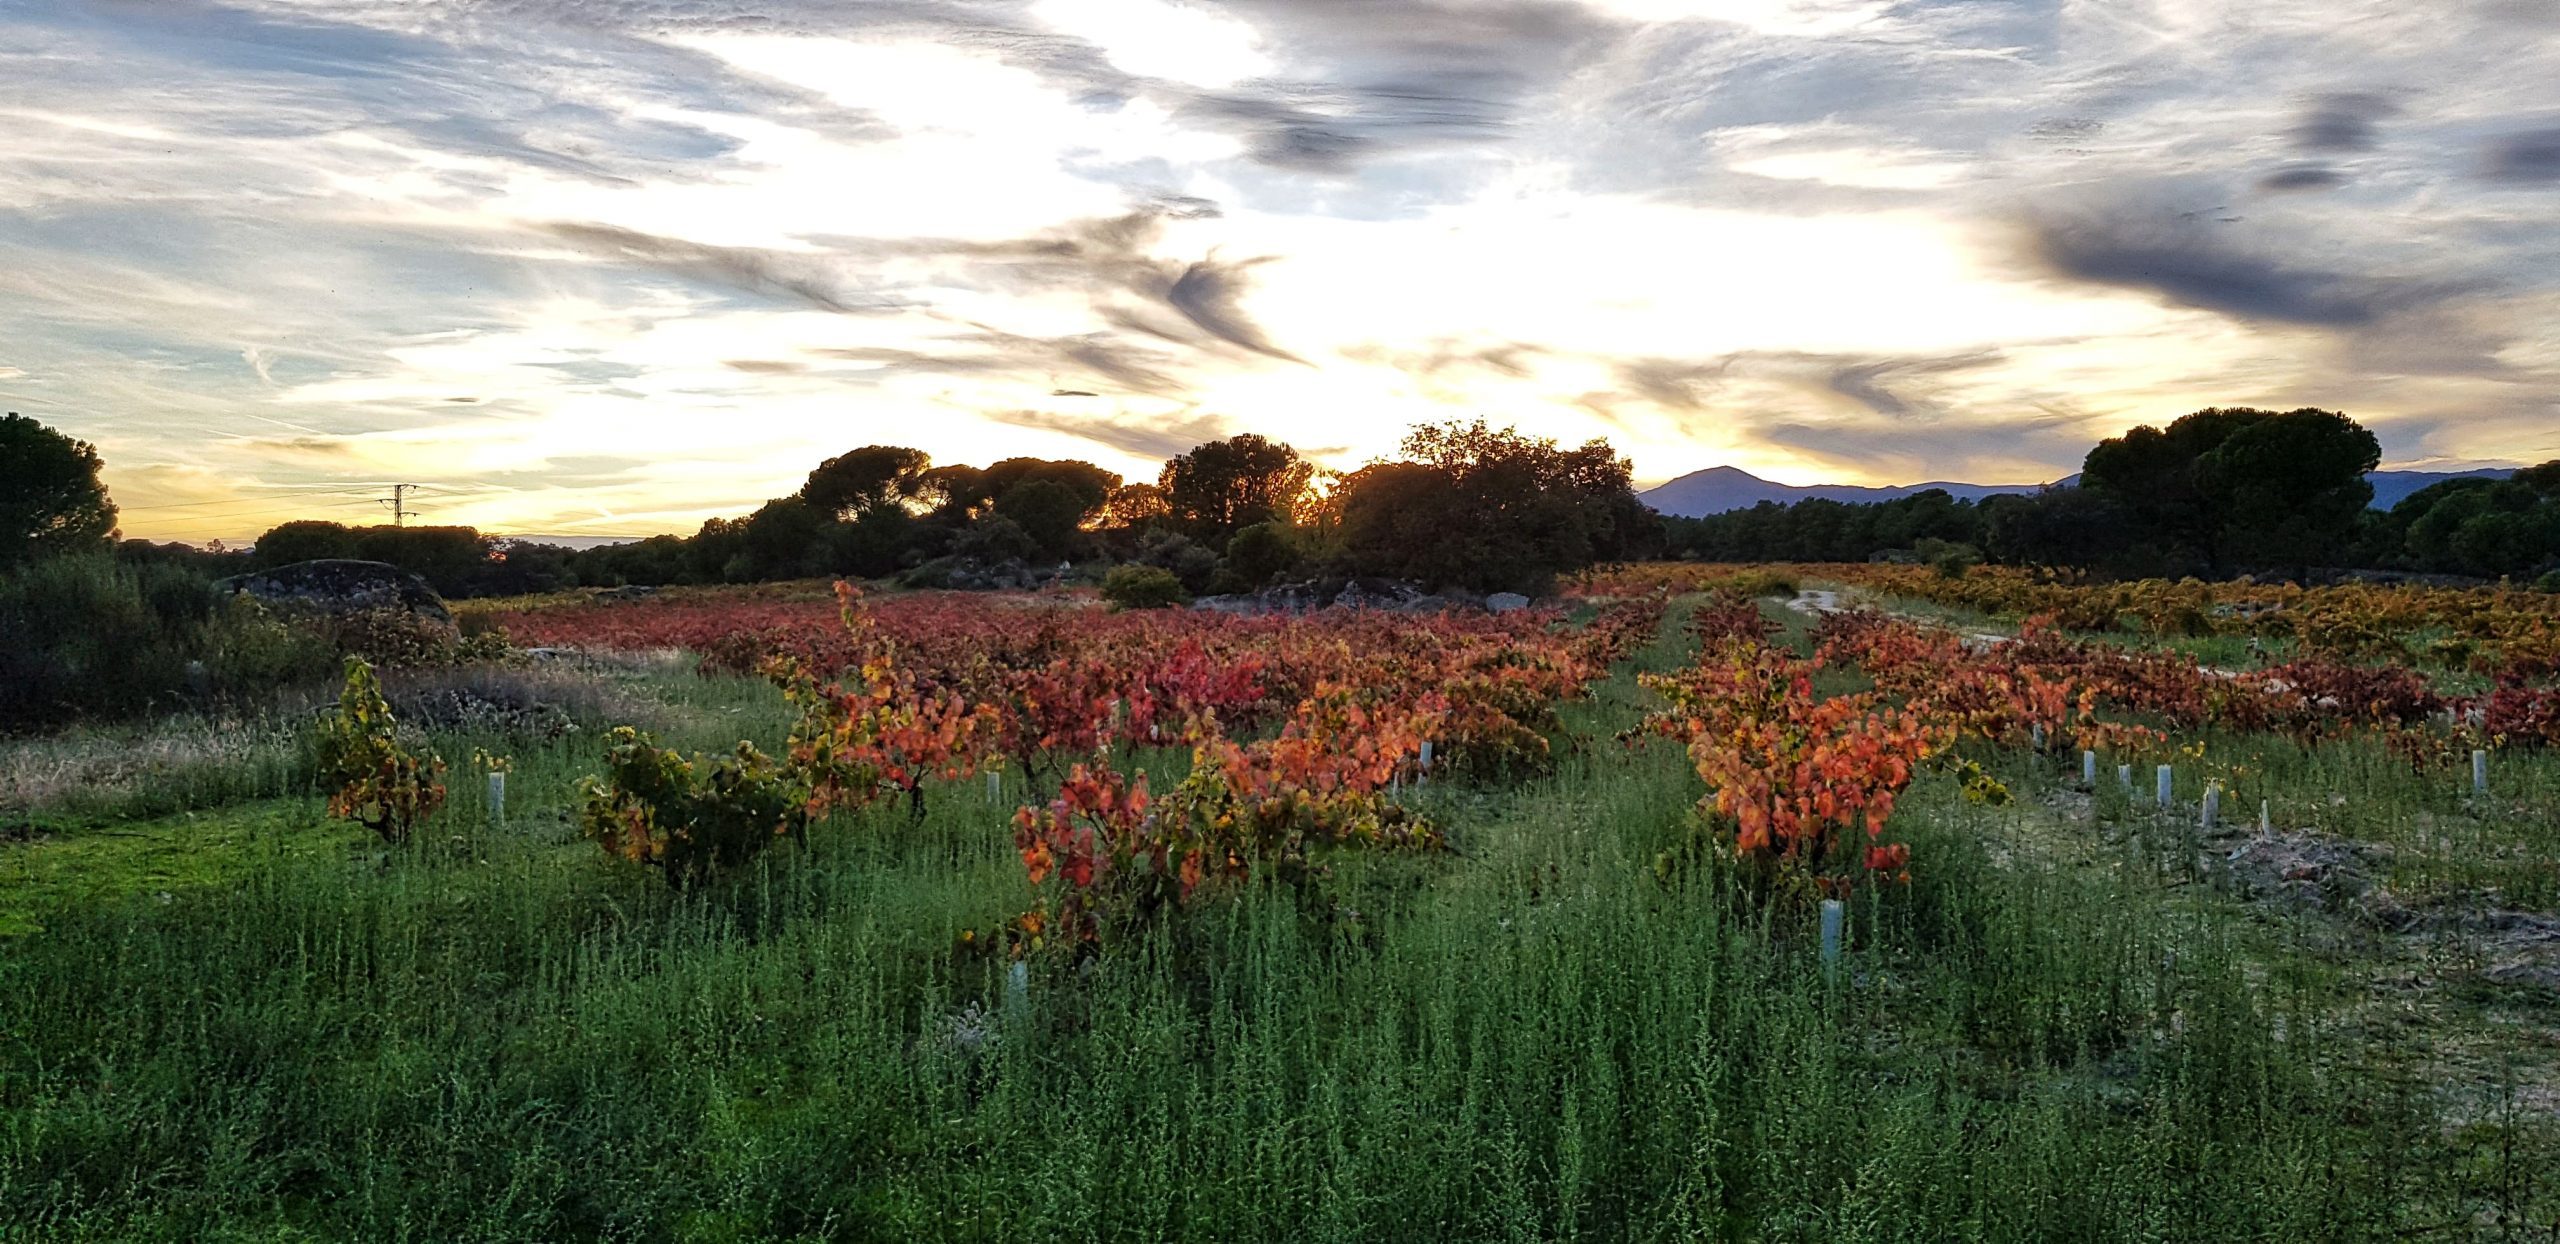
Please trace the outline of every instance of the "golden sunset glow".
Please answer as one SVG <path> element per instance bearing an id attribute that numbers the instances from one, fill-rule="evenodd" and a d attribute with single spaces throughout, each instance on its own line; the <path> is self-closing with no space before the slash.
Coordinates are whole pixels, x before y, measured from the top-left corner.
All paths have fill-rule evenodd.
<path id="1" fill-rule="evenodd" d="M 0 401 L 99 445 L 128 536 L 246 540 L 282 516 L 365 520 L 387 484 L 418 483 L 429 518 L 507 533 L 615 536 L 686 530 L 790 488 L 818 459 L 869 442 L 915 445 L 942 462 L 1076 456 L 1134 477 L 1199 440 L 1256 430 L 1345 469 L 1390 449 L 1409 425 L 1475 415 L 1569 441 L 1606 436 L 1648 481 L 1727 464 L 1787 483 L 2056 479 L 2098 438 L 2212 404 L 2338 407 L 2376 429 L 2389 466 L 2531 461 L 2560 454 L 2559 170 L 2535 161 L 2560 57 L 2529 5 L 2457 15 L 2373 3 L 2352 23 L 2332 3 L 1900 5 L 1858 0 L 1387 5 L 1051 0 L 1010 8 L 890 3 L 782 16 L 714 3 L 683 17 L 556 0 L 499 18 L 356 1 L 153 12 L 66 4 L 7 15 L 10 142 L 0 157 Z M 2495 43 L 2514 59 L 2498 74 L 2467 73 L 2468 48 Z"/>

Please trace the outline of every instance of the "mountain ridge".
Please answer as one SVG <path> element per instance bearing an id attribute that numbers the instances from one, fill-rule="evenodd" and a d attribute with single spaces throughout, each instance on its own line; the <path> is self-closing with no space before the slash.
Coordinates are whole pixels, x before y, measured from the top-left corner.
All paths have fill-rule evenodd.
<path id="1" fill-rule="evenodd" d="M 1756 506 L 1765 500 L 1785 505 L 1804 500 L 1823 499 L 1855 504 L 1870 504 L 1898 499 L 1935 488 L 1944 490 L 1957 499 L 1974 501 L 2004 493 L 2032 493 L 2047 487 L 2075 485 L 2077 473 L 2049 483 L 1988 485 L 1938 480 L 1910 485 L 1869 486 L 1840 484 L 1795 486 L 1775 483 L 1733 466 L 1718 466 L 1686 474 L 1640 492 L 1639 499 L 1663 514 L 1680 517 L 1698 517 Z M 2377 470 L 2366 475 L 2374 487 L 2373 508 L 2387 509 L 2423 487 L 2456 478 L 2503 478 L 2513 473 L 2513 467 L 2483 467 L 2457 471 Z"/>

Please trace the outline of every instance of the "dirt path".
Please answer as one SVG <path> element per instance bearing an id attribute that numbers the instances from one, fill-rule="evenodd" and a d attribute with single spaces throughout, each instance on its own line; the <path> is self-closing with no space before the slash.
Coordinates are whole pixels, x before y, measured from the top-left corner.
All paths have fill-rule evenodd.
<path id="1" fill-rule="evenodd" d="M 1787 601 L 1785 608 L 1811 618 L 1870 606 L 1855 602 L 1845 602 L 1836 590 L 1800 588 L 1795 597 Z M 1986 649 L 2012 642 L 2015 636 L 1997 632 L 1959 631 L 1962 641 L 1970 648 Z M 1938 619 L 1889 610 L 1883 612 L 1928 626 L 1946 627 L 1945 623 Z"/>

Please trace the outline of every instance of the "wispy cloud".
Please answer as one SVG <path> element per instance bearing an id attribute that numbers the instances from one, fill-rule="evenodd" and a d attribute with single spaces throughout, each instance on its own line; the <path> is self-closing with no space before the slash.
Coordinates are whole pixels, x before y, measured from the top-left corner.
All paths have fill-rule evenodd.
<path id="1" fill-rule="evenodd" d="M 2560 150 L 2546 82 L 2560 78 L 2560 33 L 2546 4 L 2283 0 L 2251 4 L 1782 0 L 1701 7 L 1662 0 L 754 0 L 259 1 L 153 8 L 80 1 L 1 12 L 0 329 L 8 400 L 103 446 L 120 499 L 138 507 L 397 474 L 474 491 L 452 513 L 499 527 L 642 513 L 672 522 L 746 506 L 851 444 L 905 439 L 946 460 L 1077 452 L 1135 476 L 1200 437 L 1250 427 L 1357 463 L 1421 420 L 1482 414 L 1567 438 L 1609 434 L 1652 477 L 1724 461 L 1790 476 L 2058 476 L 2095 435 L 2215 402 L 2336 403 L 2374 424 L 2394 459 L 2560 456 L 2560 239 L 2547 225 Z"/>

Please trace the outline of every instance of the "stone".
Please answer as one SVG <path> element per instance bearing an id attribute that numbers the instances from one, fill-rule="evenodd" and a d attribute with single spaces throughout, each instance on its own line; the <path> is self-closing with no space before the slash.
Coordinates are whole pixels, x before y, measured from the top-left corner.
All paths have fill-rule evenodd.
<path id="1" fill-rule="evenodd" d="M 457 624 L 445 602 L 421 576 L 385 563 L 353 559 L 320 559 L 286 565 L 272 570 L 218 580 L 216 590 L 247 595 L 271 605 L 337 614 L 382 610 L 403 612 L 452 630 Z"/>
<path id="2" fill-rule="evenodd" d="M 1485 606 L 1489 611 L 1497 614 L 1508 613 L 1528 608 L 1532 602 L 1526 596 L 1511 592 L 1497 592 L 1486 597 Z"/>
<path id="3" fill-rule="evenodd" d="M 1394 580 L 1376 579 L 1353 579 L 1346 582 L 1330 603 L 1338 607 L 1391 610 L 1400 608 L 1425 594 L 1412 584 Z"/>

